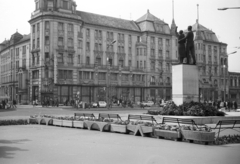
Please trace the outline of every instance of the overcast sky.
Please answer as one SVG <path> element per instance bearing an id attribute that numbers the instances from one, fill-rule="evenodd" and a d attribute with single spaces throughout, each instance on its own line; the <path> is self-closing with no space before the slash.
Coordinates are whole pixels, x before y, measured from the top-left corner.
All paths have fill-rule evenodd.
<path id="1" fill-rule="evenodd" d="M 240 72 L 240 50 L 233 47 L 240 47 L 240 9 L 234 9 L 222 11 L 217 10 L 217 8 L 228 7 L 240 7 L 240 0 L 174 0 L 174 13 L 175 22 L 180 29 L 186 29 L 188 25 L 192 25 L 196 22 L 197 16 L 197 4 L 199 4 L 199 23 L 215 32 L 220 41 L 228 44 L 228 48 L 227 52 L 230 53 L 237 50 L 237 53 L 229 56 L 229 71 Z M 171 26 L 173 14 L 172 13 L 172 0 L 97 0 L 76 0 L 78 10 L 125 19 L 136 20 L 146 13 L 149 8 L 150 13 L 163 20 Z M 30 34 L 30 26 L 28 22 L 30 19 L 31 14 L 35 8 L 34 0 L 0 0 L 0 42 L 10 38 L 12 34 L 18 30 L 19 33 L 24 34 Z"/>

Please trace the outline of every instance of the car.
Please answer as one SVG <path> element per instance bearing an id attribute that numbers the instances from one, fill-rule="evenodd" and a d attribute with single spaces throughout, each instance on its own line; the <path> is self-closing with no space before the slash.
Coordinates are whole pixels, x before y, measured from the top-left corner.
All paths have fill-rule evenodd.
<path id="1" fill-rule="evenodd" d="M 107 103 L 104 101 L 100 101 L 98 102 L 99 106 L 99 107 L 103 107 L 103 108 L 107 107 Z"/>
<path id="2" fill-rule="evenodd" d="M 150 107 L 154 105 L 154 102 L 152 101 L 144 101 L 140 104 L 144 106 Z"/>
<path id="3" fill-rule="evenodd" d="M 97 108 L 98 107 L 98 103 L 97 102 L 93 102 L 92 105 L 93 108 Z"/>

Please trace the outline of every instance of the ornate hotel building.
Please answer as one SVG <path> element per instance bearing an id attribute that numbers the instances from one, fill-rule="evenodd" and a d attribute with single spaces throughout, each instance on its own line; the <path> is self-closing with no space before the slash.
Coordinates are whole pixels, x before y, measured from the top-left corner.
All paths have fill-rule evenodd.
<path id="1" fill-rule="evenodd" d="M 35 0 L 35 10 L 32 14 L 29 22 L 31 26 L 30 40 L 27 43 L 30 52 L 29 57 L 29 86 L 28 90 L 30 103 L 35 99 L 41 101 L 46 98 L 58 99 L 62 103 L 74 99 L 78 92 L 81 100 L 88 102 L 102 100 L 118 98 L 135 101 L 167 99 L 171 99 L 172 91 L 172 65 L 178 62 L 177 38 L 175 35 L 175 23 L 173 19 L 171 27 L 162 20 L 151 14 L 149 11 L 144 15 L 135 21 L 122 19 L 90 13 L 76 10 L 76 3 L 72 0 Z M 201 100 L 213 100 L 222 99 L 224 92 L 224 78 L 228 84 L 227 80 L 228 75 L 227 56 L 226 51 L 227 45 L 218 41 L 215 33 L 196 22 L 193 26 L 193 30 L 195 34 L 197 65 L 199 69 L 200 96 Z M 0 50 L 1 60 L 5 60 L 4 57 L 5 51 Z M 226 85 L 226 92 L 228 95 L 228 85 Z M 1 77 L 7 73 L 2 71 Z M 19 83 L 16 83 L 19 89 Z"/>
<path id="2" fill-rule="evenodd" d="M 11 36 L 10 40 L 6 40 L 0 44 L 0 100 L 5 99 L 11 100 L 16 99 L 19 103 L 23 104 L 27 104 L 29 101 L 29 69 L 30 39 L 30 35 L 21 35 L 20 33 L 16 32 Z"/>

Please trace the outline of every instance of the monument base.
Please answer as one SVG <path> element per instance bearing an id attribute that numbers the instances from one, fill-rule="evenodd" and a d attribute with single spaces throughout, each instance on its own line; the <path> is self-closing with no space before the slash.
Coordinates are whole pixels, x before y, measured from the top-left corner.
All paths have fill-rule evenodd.
<path id="1" fill-rule="evenodd" d="M 199 79 L 198 70 L 197 66 L 193 65 L 180 64 L 178 65 L 173 65 L 172 68 L 172 99 L 176 105 L 182 105 L 184 101 L 185 102 L 189 102 L 193 101 L 198 102 L 199 100 Z"/>

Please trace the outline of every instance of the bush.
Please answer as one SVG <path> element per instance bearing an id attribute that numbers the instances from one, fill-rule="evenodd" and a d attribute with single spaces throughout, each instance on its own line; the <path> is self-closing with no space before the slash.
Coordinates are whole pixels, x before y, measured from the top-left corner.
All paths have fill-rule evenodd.
<path id="1" fill-rule="evenodd" d="M 27 119 L 20 119 L 16 120 L 0 120 L 0 126 L 13 125 L 24 125 L 28 124 L 28 123 Z"/>
<path id="2" fill-rule="evenodd" d="M 160 114 L 161 115 L 168 115 L 185 116 L 225 116 L 225 113 L 223 112 L 218 111 L 216 108 L 208 104 L 205 104 L 197 102 L 192 102 L 186 103 L 186 102 L 179 106 L 178 106 L 173 102 L 171 102 L 164 106 L 162 111 L 157 111 L 159 112 L 153 111 L 148 111 L 148 114 L 156 115 Z"/>

